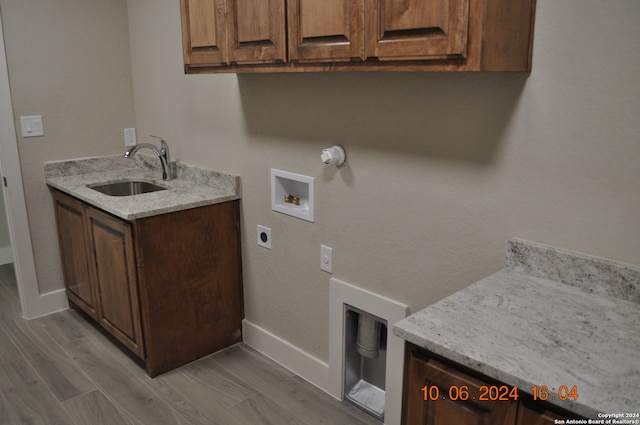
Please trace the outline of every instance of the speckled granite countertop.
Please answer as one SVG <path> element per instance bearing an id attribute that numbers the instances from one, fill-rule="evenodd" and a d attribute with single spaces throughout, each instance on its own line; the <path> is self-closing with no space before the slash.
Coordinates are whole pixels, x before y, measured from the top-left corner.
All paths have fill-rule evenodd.
<path id="1" fill-rule="evenodd" d="M 46 183 L 50 186 L 73 196 L 116 216 L 129 221 L 141 218 L 239 199 L 240 195 L 239 177 L 178 163 L 171 163 L 177 177 L 169 181 L 162 180 L 160 165 L 137 155 L 133 160 L 117 156 L 105 156 L 44 163 Z M 89 184 L 118 181 L 119 180 L 142 180 L 166 187 L 166 190 L 125 197 L 108 196 L 86 186 Z"/>
<path id="2" fill-rule="evenodd" d="M 548 402 L 588 418 L 597 418 L 598 413 L 640 413 L 640 268 L 519 240 L 513 240 L 509 242 L 506 268 L 398 322 L 393 330 L 396 335 L 416 345 L 526 392 L 533 386 L 546 386 L 551 390 Z M 578 398 L 561 401 L 550 388 L 577 387 Z"/>

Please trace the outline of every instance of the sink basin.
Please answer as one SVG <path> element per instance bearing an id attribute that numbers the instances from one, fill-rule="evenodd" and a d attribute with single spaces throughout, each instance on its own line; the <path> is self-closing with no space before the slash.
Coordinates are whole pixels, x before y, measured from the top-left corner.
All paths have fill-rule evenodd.
<path id="1" fill-rule="evenodd" d="M 90 184 L 86 186 L 109 196 L 130 196 L 153 192 L 166 190 L 166 188 L 155 184 L 143 181 L 116 181 L 118 182 Z"/>

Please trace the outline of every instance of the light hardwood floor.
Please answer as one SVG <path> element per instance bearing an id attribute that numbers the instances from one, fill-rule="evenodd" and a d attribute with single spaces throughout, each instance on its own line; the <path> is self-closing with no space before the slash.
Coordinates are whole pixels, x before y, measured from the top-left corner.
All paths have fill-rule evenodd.
<path id="1" fill-rule="evenodd" d="M 152 379 L 147 376 L 141 366 L 77 312 L 68 310 L 30 321 L 21 318 L 13 266 L 0 266 L 0 425 L 37 424 L 94 425 L 156 425 L 184 424 L 229 425 L 266 424 L 289 425 L 381 425 L 379 421 L 350 405 L 338 401 L 244 344 L 239 344 Z"/>

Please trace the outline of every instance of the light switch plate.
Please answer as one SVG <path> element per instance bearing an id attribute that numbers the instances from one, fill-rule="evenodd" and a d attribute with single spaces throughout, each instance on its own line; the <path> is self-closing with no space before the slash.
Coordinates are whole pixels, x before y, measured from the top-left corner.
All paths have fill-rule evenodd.
<path id="1" fill-rule="evenodd" d="M 36 137 L 43 136 L 44 134 L 43 124 L 41 115 L 37 115 L 33 116 L 20 116 L 22 135 L 23 138 Z"/>
<path id="2" fill-rule="evenodd" d="M 320 266 L 321 270 L 329 273 L 333 273 L 332 268 L 332 248 L 321 244 Z"/>

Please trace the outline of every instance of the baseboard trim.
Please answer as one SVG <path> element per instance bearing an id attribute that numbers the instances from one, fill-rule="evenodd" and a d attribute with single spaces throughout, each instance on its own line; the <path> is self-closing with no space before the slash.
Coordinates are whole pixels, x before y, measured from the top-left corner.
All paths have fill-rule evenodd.
<path id="1" fill-rule="evenodd" d="M 23 313 L 27 319 L 33 319 L 60 311 L 65 310 L 69 308 L 65 289 L 54 291 L 48 293 L 42 294 L 36 299 L 31 300 L 30 305 L 30 311 L 26 313 L 24 311 Z"/>
<path id="2" fill-rule="evenodd" d="M 8 246 L 0 248 L 0 265 L 4 265 L 8 264 L 13 263 L 13 251 L 11 247 L 12 246 Z"/>
<path id="3" fill-rule="evenodd" d="M 329 364 L 309 354 L 285 340 L 263 328 L 245 319 L 243 321 L 243 339 L 245 343 L 301 377 L 325 392 L 329 393 Z"/>

